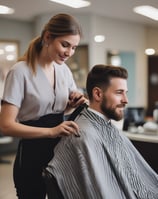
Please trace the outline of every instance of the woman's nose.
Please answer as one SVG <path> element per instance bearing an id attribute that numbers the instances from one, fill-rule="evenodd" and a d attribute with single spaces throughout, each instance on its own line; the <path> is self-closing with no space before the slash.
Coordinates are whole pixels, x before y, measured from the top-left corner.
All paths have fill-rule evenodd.
<path id="1" fill-rule="evenodd" d="M 73 50 L 69 49 L 68 48 L 65 52 L 65 55 L 70 57 L 71 56 L 73 55 Z"/>

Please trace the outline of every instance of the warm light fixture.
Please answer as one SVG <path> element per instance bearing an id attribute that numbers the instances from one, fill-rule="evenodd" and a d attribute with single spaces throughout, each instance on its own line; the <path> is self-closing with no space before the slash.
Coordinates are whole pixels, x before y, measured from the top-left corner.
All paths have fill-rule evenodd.
<path id="1" fill-rule="evenodd" d="M 104 41 L 105 40 L 105 36 L 103 35 L 96 35 L 94 38 L 95 42 L 99 42 L 100 43 Z"/>
<path id="2" fill-rule="evenodd" d="M 145 50 L 145 54 L 148 55 L 154 55 L 155 54 L 155 50 L 151 48 L 149 48 Z"/>
<path id="3" fill-rule="evenodd" d="M 15 56 L 11 54 L 6 56 L 6 60 L 11 61 L 15 60 Z"/>
<path id="4" fill-rule="evenodd" d="M 154 20 L 158 20 L 158 9 L 148 5 L 145 5 L 136 7 L 133 9 L 134 11 L 135 12 L 139 14 L 143 15 Z"/>
<path id="5" fill-rule="evenodd" d="M 0 47 L 0 62 L 3 61 L 1 62 L 6 61 L 15 61 L 17 58 L 16 52 L 17 48 L 15 44 L 13 44 L 1 42 Z"/>
<path id="6" fill-rule="evenodd" d="M 14 9 L 8 7 L 3 5 L 0 5 L 0 14 L 13 14 L 14 13 Z"/>
<path id="7" fill-rule="evenodd" d="M 14 52 L 15 50 L 15 45 L 7 45 L 6 47 L 5 45 L 5 50 L 8 52 Z"/>
<path id="8" fill-rule="evenodd" d="M 65 5 L 70 7 L 77 8 L 86 7 L 90 5 L 91 3 L 89 1 L 79 0 L 50 0 L 50 1 Z"/>

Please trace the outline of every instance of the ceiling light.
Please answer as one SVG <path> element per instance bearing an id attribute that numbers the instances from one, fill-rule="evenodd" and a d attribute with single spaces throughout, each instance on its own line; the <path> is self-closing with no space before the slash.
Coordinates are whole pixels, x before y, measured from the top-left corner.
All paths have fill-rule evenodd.
<path id="1" fill-rule="evenodd" d="M 158 9 L 151 6 L 145 5 L 144 6 L 140 6 L 136 7 L 132 10 L 135 10 L 133 11 L 139 14 L 143 15 L 150 18 L 154 20 L 158 20 Z"/>
<path id="2" fill-rule="evenodd" d="M 94 38 L 95 42 L 103 42 L 105 40 L 105 36 L 103 35 L 96 35 Z"/>
<path id="3" fill-rule="evenodd" d="M 121 59 L 119 55 L 114 55 L 116 56 L 112 56 L 111 59 L 111 64 L 115 66 L 121 66 Z"/>
<path id="4" fill-rule="evenodd" d="M 5 49 L 7 52 L 11 52 L 15 51 L 15 46 L 13 45 L 7 45 L 6 47 L 5 45 Z"/>
<path id="5" fill-rule="evenodd" d="M 6 58 L 8 61 L 12 61 L 15 60 L 15 56 L 13 55 L 7 55 Z"/>
<path id="6" fill-rule="evenodd" d="M 65 5 L 70 7 L 77 8 L 86 7 L 90 5 L 91 3 L 87 1 L 81 0 L 50 0 L 50 1 Z"/>
<path id="7" fill-rule="evenodd" d="M 155 54 L 155 50 L 151 48 L 149 48 L 145 50 L 145 54 L 148 55 L 154 55 Z"/>
<path id="8" fill-rule="evenodd" d="M 13 14 L 14 13 L 14 9 L 10 8 L 6 6 L 0 5 L 0 14 Z"/>

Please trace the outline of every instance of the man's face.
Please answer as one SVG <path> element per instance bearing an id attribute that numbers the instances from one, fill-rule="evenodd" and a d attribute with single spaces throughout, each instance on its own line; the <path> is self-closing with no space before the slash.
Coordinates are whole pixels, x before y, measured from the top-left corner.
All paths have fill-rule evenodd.
<path id="1" fill-rule="evenodd" d="M 103 94 L 102 103 L 101 101 L 100 108 L 102 112 L 108 119 L 112 119 L 118 121 L 122 119 L 123 117 L 125 105 L 128 103 L 127 94 L 127 82 L 125 79 L 119 78 L 113 78 L 110 80 L 110 84 L 106 91 Z"/>

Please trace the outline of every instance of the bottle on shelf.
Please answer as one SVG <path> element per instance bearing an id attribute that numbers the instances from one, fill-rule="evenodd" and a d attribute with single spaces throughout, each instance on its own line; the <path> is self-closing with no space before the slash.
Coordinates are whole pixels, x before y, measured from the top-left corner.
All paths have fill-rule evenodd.
<path id="1" fill-rule="evenodd" d="M 155 107 L 153 111 L 153 119 L 157 124 L 158 122 L 158 101 L 155 102 Z"/>

